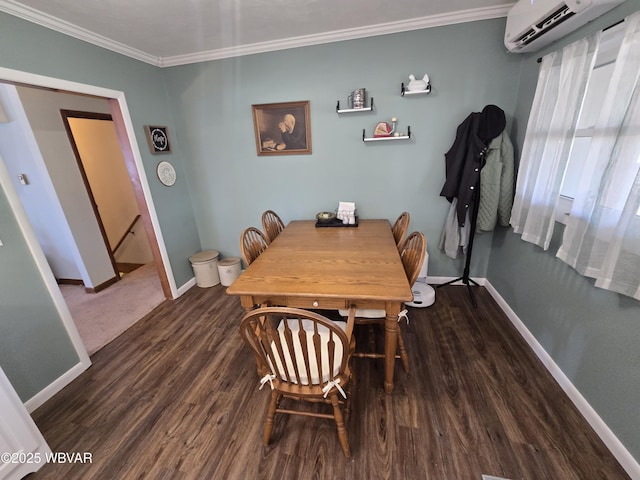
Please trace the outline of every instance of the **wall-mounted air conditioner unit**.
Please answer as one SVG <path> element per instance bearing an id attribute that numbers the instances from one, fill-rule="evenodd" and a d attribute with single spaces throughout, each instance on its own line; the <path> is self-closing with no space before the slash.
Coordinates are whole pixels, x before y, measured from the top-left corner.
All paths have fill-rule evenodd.
<path id="1" fill-rule="evenodd" d="M 566 35 L 577 28 L 594 19 L 623 2 L 625 0 L 519 0 L 508 12 L 504 42 L 509 51 L 518 53 L 533 52 Z"/>

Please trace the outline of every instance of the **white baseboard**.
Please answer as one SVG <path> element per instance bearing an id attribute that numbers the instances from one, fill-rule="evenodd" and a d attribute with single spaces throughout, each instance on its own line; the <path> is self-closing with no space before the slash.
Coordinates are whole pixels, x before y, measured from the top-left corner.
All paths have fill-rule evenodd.
<path id="1" fill-rule="evenodd" d="M 30 414 L 74 380 L 92 364 L 87 364 L 80 362 L 74 366 L 46 387 L 24 403 L 25 407 Z"/>
<path id="2" fill-rule="evenodd" d="M 580 412 L 623 467 L 632 479 L 640 479 L 640 465 L 624 446 L 564 373 L 499 293 L 488 280 L 482 279 L 482 284 L 505 313 L 515 327 Z"/>
<path id="3" fill-rule="evenodd" d="M 182 295 L 195 285 L 196 285 L 196 281 L 195 276 L 194 276 L 177 290 L 177 294 L 176 298 L 180 297 Z"/>

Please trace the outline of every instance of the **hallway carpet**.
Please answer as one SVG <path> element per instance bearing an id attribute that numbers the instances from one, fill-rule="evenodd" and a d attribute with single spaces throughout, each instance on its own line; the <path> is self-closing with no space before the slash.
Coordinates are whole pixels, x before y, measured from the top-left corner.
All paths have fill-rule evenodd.
<path id="1" fill-rule="evenodd" d="M 117 337 L 161 303 L 165 299 L 155 265 L 153 262 L 143 266 L 124 276 L 120 281 L 97 293 L 85 293 L 84 286 L 68 285 L 60 285 L 61 291 L 89 355 L 92 355 Z"/>

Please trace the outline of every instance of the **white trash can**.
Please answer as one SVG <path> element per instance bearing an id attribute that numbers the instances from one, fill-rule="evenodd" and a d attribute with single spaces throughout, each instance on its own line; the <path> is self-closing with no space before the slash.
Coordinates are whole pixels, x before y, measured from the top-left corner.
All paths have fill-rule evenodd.
<path id="1" fill-rule="evenodd" d="M 224 286 L 230 286 L 241 273 L 241 259 L 237 257 L 230 257 L 220 260 L 218 263 L 218 271 L 221 283 Z"/>
<path id="2" fill-rule="evenodd" d="M 218 260 L 219 252 L 215 251 L 203 251 L 189 257 L 195 275 L 197 287 L 210 287 L 219 284 L 220 280 L 218 270 Z"/>

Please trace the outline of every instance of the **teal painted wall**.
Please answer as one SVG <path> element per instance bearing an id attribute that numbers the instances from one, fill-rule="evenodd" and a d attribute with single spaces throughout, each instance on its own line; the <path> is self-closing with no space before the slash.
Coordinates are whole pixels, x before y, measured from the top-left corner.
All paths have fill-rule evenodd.
<path id="1" fill-rule="evenodd" d="M 356 202 L 360 217 L 395 219 L 404 209 L 411 213 L 410 230 L 421 230 L 427 235 L 431 275 L 459 276 L 464 261 L 454 261 L 441 254 L 437 247 L 449 204 L 439 193 L 444 181 L 444 154 L 453 142 L 457 126 L 471 113 L 493 102 L 510 114 L 515 106 L 520 57 L 508 54 L 502 44 L 505 19 L 499 19 L 260 54 L 172 68 L 163 70 L 179 141 L 189 162 L 186 172 L 203 247 L 220 251 L 225 256 L 239 256 L 239 235 L 246 226 L 259 226 L 262 211 L 272 208 L 286 220 L 313 219 L 317 211 L 334 210 L 340 200 Z M 309 155 L 258 157 L 256 152 L 251 104 L 310 100 L 313 153 Z M 376 122 L 389 120 L 397 116 L 399 130 L 405 132 L 410 125 L 413 138 L 405 142 L 363 143 L 362 129 L 371 137 Z M 337 100 L 345 108 L 348 92 L 363 86 L 374 99 L 374 113 L 336 114 Z M 427 72 L 434 87 L 430 95 L 400 97 L 400 88 L 411 73 L 420 78 Z M 485 277 L 491 234 L 479 239 L 472 274 Z"/>
<path id="2" fill-rule="evenodd" d="M 635 458 L 640 461 L 640 416 L 637 411 L 640 391 L 640 303 L 632 299 L 594 287 L 593 281 L 579 275 L 571 268 L 555 257 L 561 238 L 562 228 L 558 224 L 551 247 L 547 252 L 531 244 L 522 241 L 511 229 L 498 231 L 494 237 L 487 277 L 565 374 Z M 548 50 L 523 57 L 523 73 L 514 117 L 512 137 L 517 142 L 516 149 L 521 149 L 538 74 L 537 58 Z M 640 0 L 628 0 L 624 4 L 563 40 L 554 50 L 585 35 L 614 23 L 640 8 Z"/>
<path id="3" fill-rule="evenodd" d="M 175 153 L 153 157 L 148 151 L 143 125 L 148 124 L 168 125 L 170 134 L 174 126 L 160 69 L 32 24 L 0 12 L 0 66 L 12 69 L 125 92 L 137 139 L 176 283 L 178 288 L 194 276 L 187 257 L 201 249 L 184 173 L 184 160 L 178 139 L 172 138 Z M 0 249 L 0 364 L 22 400 L 26 401 L 79 362 L 69 340 L 62 340 L 67 335 L 43 281 L 33 266 L 34 262 L 23 241 L 7 242 Z M 178 181 L 174 187 L 166 188 L 157 181 L 155 166 L 162 159 L 170 160 L 177 169 Z M 11 236 L 16 228 L 15 221 L 3 218 L 0 234 L 4 243 L 5 227 Z M 5 216 L 11 211 L 3 194 L 0 198 L 0 210 Z"/>
<path id="4" fill-rule="evenodd" d="M 79 362 L 77 355 L 56 310 L 52 299 L 43 281 L 9 204 L 4 190 L 0 187 L 0 239 L 3 244 L 0 249 L 0 365 L 13 385 L 18 386 L 22 400 L 28 399 Z"/>

